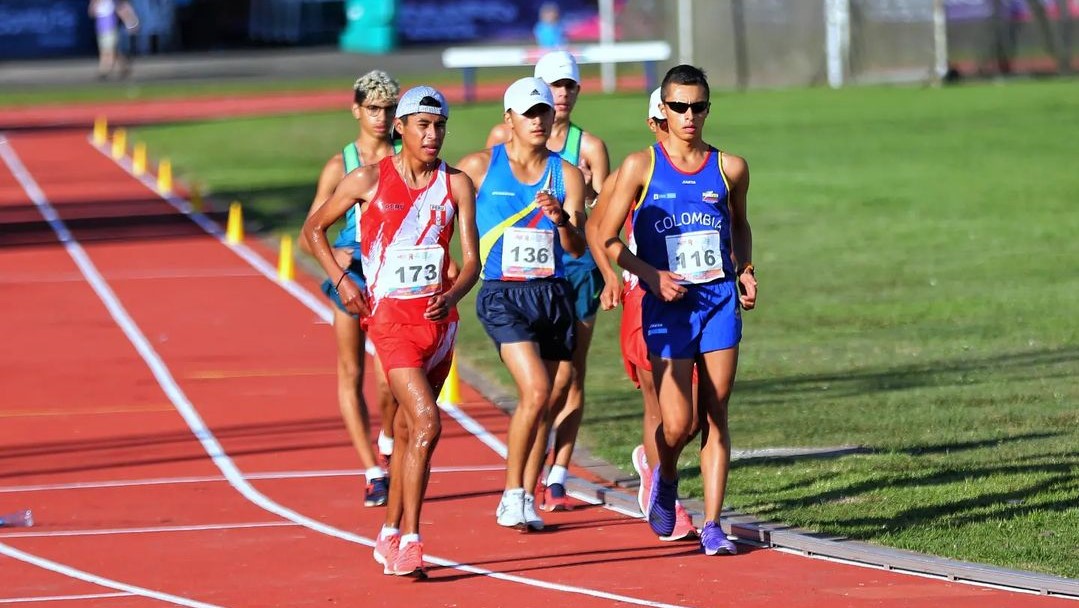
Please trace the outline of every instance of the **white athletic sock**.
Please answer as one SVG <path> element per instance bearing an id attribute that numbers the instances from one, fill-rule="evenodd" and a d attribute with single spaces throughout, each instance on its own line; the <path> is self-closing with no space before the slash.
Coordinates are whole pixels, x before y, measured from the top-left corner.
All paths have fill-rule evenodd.
<path id="1" fill-rule="evenodd" d="M 420 542 L 420 538 L 419 534 L 405 534 L 401 536 L 399 548 L 403 550 L 406 546 L 414 542 Z"/>
<path id="2" fill-rule="evenodd" d="M 375 479 L 382 478 L 386 477 L 386 473 L 384 469 L 378 466 L 375 466 L 365 470 L 364 474 L 368 483 L 372 482 Z"/>
<path id="3" fill-rule="evenodd" d="M 387 437 L 382 430 L 380 430 L 377 441 L 379 452 L 383 455 L 388 455 L 392 454 L 394 443 L 394 439 L 391 437 Z"/>
<path id="4" fill-rule="evenodd" d="M 504 490 L 503 497 L 523 496 L 525 492 L 524 488 L 517 488 L 515 489 L 510 489 Z"/>
<path id="5" fill-rule="evenodd" d="M 399 534 L 400 532 L 398 528 L 387 525 L 383 525 L 378 538 L 386 538 L 394 536 Z"/>
<path id="6" fill-rule="evenodd" d="M 567 469 L 560 465 L 553 465 L 548 474 L 546 480 L 546 485 L 550 486 L 557 483 L 564 486 L 567 474 Z"/>

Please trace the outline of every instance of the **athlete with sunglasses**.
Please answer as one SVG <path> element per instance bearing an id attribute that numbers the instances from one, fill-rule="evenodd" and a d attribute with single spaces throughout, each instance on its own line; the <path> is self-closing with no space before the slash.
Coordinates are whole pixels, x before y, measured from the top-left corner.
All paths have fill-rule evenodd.
<path id="1" fill-rule="evenodd" d="M 597 264 L 603 274 L 605 283 L 600 297 L 602 310 L 612 310 L 622 303 L 620 339 L 623 361 L 628 377 L 641 392 L 643 402 L 642 443 L 634 448 L 631 457 L 634 468 L 639 475 L 638 502 L 641 512 L 645 512 L 651 486 L 651 464 L 658 462 L 655 432 L 660 423 L 659 401 L 641 325 L 641 304 L 645 291 L 636 275 L 623 270 L 621 279 L 608 259 L 596 233 L 600 219 L 607 213 L 610 196 L 621 169 L 616 169 L 608 178 L 592 212 L 591 221 L 586 224 L 586 236 Z M 646 124 L 658 142 L 665 142 L 668 136 L 667 120 L 662 112 L 661 89 L 656 88 L 649 97 Z M 664 542 L 696 537 L 698 533 L 687 510 L 678 501 L 675 506 L 675 527 L 671 534 L 659 537 Z M 635 248 L 631 210 L 625 218 L 624 233 L 631 250 Z M 690 433 L 696 434 L 696 424 Z"/>
<path id="2" fill-rule="evenodd" d="M 372 447 L 368 407 L 363 392 L 366 336 L 358 316 L 348 311 L 332 279 L 328 279 L 322 283 L 322 290 L 334 305 L 333 324 L 337 347 L 337 388 L 339 404 L 348 433 L 365 469 L 366 484 L 364 506 L 380 506 L 386 504 L 389 488 L 387 473 L 389 457 L 393 450 L 393 420 L 397 407 L 379 363 L 375 361 L 381 429 L 377 440 L 378 457 Z M 328 200 L 344 176 L 357 168 L 374 164 L 401 149 L 392 142 L 392 124 L 399 93 L 399 83 L 385 72 L 374 69 L 357 79 L 353 87 L 354 95 L 351 112 L 359 127 L 358 137 L 326 162 L 319 177 L 316 193 L 308 213 L 309 218 Z M 360 259 L 358 218 L 355 205 L 345 214 L 343 224 L 332 246 L 335 260 L 358 286 L 366 286 Z M 314 253 L 306 239 L 300 237 L 297 244 L 308 253 Z"/>
<path id="3" fill-rule="evenodd" d="M 702 70 L 683 64 L 668 70 L 662 84 L 662 111 L 668 126 L 668 140 L 631 155 L 623 163 L 607 209 L 595 233 L 608 257 L 639 278 L 648 290 L 642 301 L 642 325 L 659 397 L 661 422 L 655 434 L 658 457 L 644 511 L 651 527 L 658 536 L 670 535 L 675 529 L 679 455 L 692 437 L 695 415 L 701 428 L 700 458 L 705 507 L 701 546 L 706 555 L 738 552 L 719 525 L 730 460 L 728 403 L 735 376 L 742 325 L 740 308 L 752 309 L 756 304 L 757 285 L 751 260 L 752 236 L 746 213 L 750 173 L 745 159 L 718 150 L 703 141 L 703 129 L 710 107 L 708 82 Z M 631 211 L 636 250 L 630 250 L 618 235 L 621 222 Z M 692 396 L 694 364 L 700 376 L 696 409 Z"/>

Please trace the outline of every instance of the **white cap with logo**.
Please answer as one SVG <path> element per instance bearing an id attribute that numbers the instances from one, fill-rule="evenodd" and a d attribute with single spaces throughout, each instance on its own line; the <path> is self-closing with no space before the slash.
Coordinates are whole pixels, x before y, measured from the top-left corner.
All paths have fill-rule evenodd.
<path id="1" fill-rule="evenodd" d="M 666 119 L 660 108 L 662 101 L 661 88 L 656 88 L 651 94 L 649 99 L 648 118 L 659 120 L 664 120 Z"/>
<path id="2" fill-rule="evenodd" d="M 398 118 L 417 113 L 428 113 L 438 115 L 449 118 L 449 105 L 443 94 L 433 87 L 422 85 L 408 90 L 399 98 L 394 118 Z M 435 100 L 438 105 L 422 102 L 428 98 Z"/>
<path id="3" fill-rule="evenodd" d="M 565 79 L 573 80 L 576 84 L 580 82 L 579 69 L 576 61 L 572 54 L 566 51 L 560 50 L 547 53 L 540 58 L 535 67 L 534 76 L 543 80 L 549 84 Z"/>
<path id="4" fill-rule="evenodd" d="M 531 77 L 524 77 L 511 84 L 507 89 L 504 96 L 504 107 L 506 111 L 512 110 L 518 114 L 523 114 L 536 105 L 543 104 L 553 108 L 554 104 L 553 96 L 549 86 L 541 78 Z"/>

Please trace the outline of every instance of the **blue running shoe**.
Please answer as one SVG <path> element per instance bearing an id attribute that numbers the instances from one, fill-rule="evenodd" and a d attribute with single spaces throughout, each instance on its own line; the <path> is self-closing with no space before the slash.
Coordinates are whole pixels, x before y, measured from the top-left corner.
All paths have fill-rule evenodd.
<path id="1" fill-rule="evenodd" d="M 647 518 L 653 532 L 662 537 L 672 535 L 676 522 L 676 506 L 678 481 L 669 482 L 662 480 L 658 467 L 653 470 L 652 489 L 648 507 Z"/>
<path id="2" fill-rule="evenodd" d="M 367 486 L 365 492 L 365 499 L 364 503 L 366 507 L 381 506 L 385 505 L 387 501 L 389 488 L 388 478 L 384 477 L 380 477 L 372 480 Z"/>
<path id="3" fill-rule="evenodd" d="M 719 524 L 714 521 L 707 521 L 701 532 L 700 539 L 702 550 L 706 555 L 713 556 L 719 554 L 727 554 L 732 555 L 737 554 L 737 548 L 735 544 L 727 538 Z"/>

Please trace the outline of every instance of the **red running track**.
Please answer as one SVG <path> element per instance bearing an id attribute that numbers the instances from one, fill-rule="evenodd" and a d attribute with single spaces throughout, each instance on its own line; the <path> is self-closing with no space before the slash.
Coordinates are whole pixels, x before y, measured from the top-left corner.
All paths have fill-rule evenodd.
<path id="1" fill-rule="evenodd" d="M 352 101 L 349 91 L 320 91 L 244 93 L 226 96 L 210 96 L 179 99 L 162 98 L 137 101 L 97 102 L 56 105 L 41 104 L 29 106 L 0 108 L 0 129 L 67 128 L 90 127 L 98 117 L 107 116 L 111 126 L 128 126 L 180 121 L 321 111 L 346 110 Z M 475 99 L 479 101 L 500 101 L 508 83 L 480 83 L 475 86 Z M 619 90 L 642 90 L 647 83 L 642 75 L 628 75 L 618 78 Z M 451 103 L 463 103 L 465 98 L 464 86 L 460 84 L 446 84 L 439 87 Z M 583 78 L 582 87 L 590 91 L 601 91 L 602 87 L 600 78 Z"/>
<path id="2" fill-rule="evenodd" d="M 0 603 L 36 599 L 44 606 L 470 606 L 727 606 L 860 607 L 941 606 L 969 608 L 1064 606 L 1064 601 L 857 567 L 745 546 L 737 557 L 705 558 L 694 543 L 659 543 L 641 521 L 592 505 L 546 517 L 552 531 L 526 535 L 497 527 L 493 512 L 502 486 L 501 457 L 447 415 L 423 515 L 425 551 L 436 560 L 425 583 L 385 576 L 371 558 L 369 543 L 381 524 L 382 510 L 362 508 L 362 476 L 337 411 L 331 331 L 318 313 L 162 201 L 88 143 L 84 132 L 18 133 L 0 146 L 0 296 L 2 300 L 0 366 L 4 395 L 0 410 L 0 512 L 31 506 L 39 523 L 30 529 L 0 529 Z M 460 408 L 497 438 L 504 437 L 508 417 L 468 386 Z M 46 223 L 41 213 L 53 208 L 64 225 Z M 72 232 L 66 245 L 59 243 L 54 227 Z M 314 292 L 315 281 L 301 277 L 297 287 Z"/>

